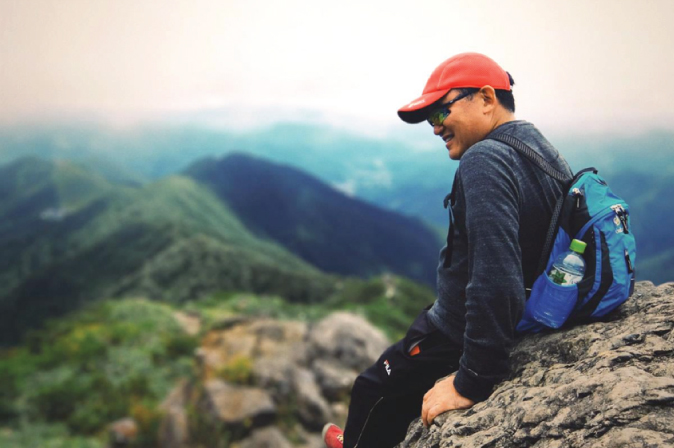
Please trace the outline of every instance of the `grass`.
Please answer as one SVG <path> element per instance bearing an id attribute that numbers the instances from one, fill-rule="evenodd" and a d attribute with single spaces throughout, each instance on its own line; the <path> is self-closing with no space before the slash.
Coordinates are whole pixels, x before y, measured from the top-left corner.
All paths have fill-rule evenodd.
<path id="1" fill-rule="evenodd" d="M 55 440 L 65 440 L 64 446 L 89 446 L 90 440 L 105 440 L 107 424 L 127 416 L 135 417 L 139 425 L 139 440 L 151 447 L 160 418 L 156 408 L 178 379 L 192 374 L 192 356 L 199 339 L 184 334 L 173 316 L 174 309 L 167 305 L 138 299 L 99 302 L 62 320 L 51 322 L 45 329 L 30 333 L 24 345 L 4 352 L 0 358 L 0 424 L 11 429 L 0 433 L 0 445 L 32 437 L 43 438 L 39 443 L 19 443 L 15 446 L 47 446 Z M 21 429 L 34 426 L 42 430 L 35 432 Z"/>
<path id="2" fill-rule="evenodd" d="M 139 426 L 137 446 L 150 447 L 157 445 L 157 429 L 163 416 L 158 406 L 180 378 L 194 378 L 193 354 L 199 343 L 200 335 L 191 336 L 185 333 L 173 315 L 177 310 L 200 316 L 202 334 L 236 316 L 266 317 L 285 320 L 316 321 L 335 311 L 351 311 L 360 314 L 381 328 L 391 340 L 401 337 L 418 312 L 434 298 L 431 290 L 401 278 L 385 276 L 367 281 L 352 279 L 341 280 L 335 292 L 321 304 L 292 303 L 279 297 L 241 293 L 219 293 L 202 300 L 176 305 L 137 299 L 109 300 L 92 304 L 61 319 L 50 321 L 43 329 L 30 332 L 22 345 L 0 351 L 0 448 L 12 446 L 71 447 L 96 448 L 104 446 L 108 425 L 118 419 L 131 416 Z M 252 383 L 252 359 L 238 357 L 231 360 L 217 375 L 231 383 L 248 385 Z M 224 430 L 204 434 L 204 440 L 222 442 L 239 436 Z M 280 416 L 278 424 L 292 433 L 294 416 Z M 189 418 L 204 427 L 203 416 L 193 415 Z"/>

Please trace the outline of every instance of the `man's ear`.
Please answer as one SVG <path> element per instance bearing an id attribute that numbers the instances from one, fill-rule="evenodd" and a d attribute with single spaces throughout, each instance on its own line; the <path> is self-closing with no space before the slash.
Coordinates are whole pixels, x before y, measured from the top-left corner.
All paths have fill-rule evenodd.
<path id="1" fill-rule="evenodd" d="M 481 88 L 478 94 L 484 108 L 491 110 L 498 104 L 498 98 L 497 100 L 495 89 L 491 86 L 488 85 Z"/>

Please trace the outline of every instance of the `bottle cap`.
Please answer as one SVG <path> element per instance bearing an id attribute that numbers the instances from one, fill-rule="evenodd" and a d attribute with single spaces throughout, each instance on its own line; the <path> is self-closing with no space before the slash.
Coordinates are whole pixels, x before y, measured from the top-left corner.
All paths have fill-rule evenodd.
<path id="1" fill-rule="evenodd" d="M 580 254 L 583 254 L 587 245 L 585 242 L 575 239 L 574 238 L 571 242 L 570 247 L 571 250 Z"/>

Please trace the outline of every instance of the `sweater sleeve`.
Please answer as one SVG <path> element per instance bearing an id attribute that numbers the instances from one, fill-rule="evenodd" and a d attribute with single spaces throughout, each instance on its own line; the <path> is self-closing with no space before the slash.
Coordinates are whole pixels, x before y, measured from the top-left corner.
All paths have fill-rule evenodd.
<path id="1" fill-rule="evenodd" d="M 466 216 L 465 221 L 468 244 L 468 281 L 466 289 L 466 326 L 464 336 L 464 350 L 454 384 L 460 394 L 477 402 L 488 398 L 494 385 L 509 374 L 509 354 L 514 342 L 515 328 L 524 307 L 525 293 L 523 282 L 521 249 L 519 243 L 519 199 L 517 179 L 512 169 L 512 156 L 494 144 L 477 144 L 462 157 L 460 169 L 460 192 L 465 203 Z"/>

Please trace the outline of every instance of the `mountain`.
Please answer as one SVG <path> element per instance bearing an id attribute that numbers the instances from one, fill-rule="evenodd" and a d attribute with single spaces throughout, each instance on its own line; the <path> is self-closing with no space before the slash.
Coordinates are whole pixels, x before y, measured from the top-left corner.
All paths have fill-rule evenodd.
<path id="1" fill-rule="evenodd" d="M 308 172 L 353 197 L 363 199 L 378 206 L 424 220 L 441 234 L 446 231 L 447 213 L 441 201 L 449 191 L 457 163 L 449 161 L 440 140 L 418 127 L 405 127 L 381 137 L 358 135 L 323 125 L 300 123 L 278 123 L 248 131 L 238 131 L 183 124 L 155 124 L 115 130 L 96 125 L 40 126 L 7 127 L 0 130 L 0 164 L 28 154 L 52 159 L 63 158 L 94 167 L 101 176 L 112 183 L 136 184 L 151 181 L 183 170 L 200 158 L 217 156 L 243 150 Z M 619 189 L 622 184 L 635 186 L 620 193 L 633 207 L 640 199 L 642 190 L 651 191 L 655 199 L 644 215 L 637 209 L 633 211 L 633 222 L 641 221 L 646 231 L 636 230 L 638 250 L 637 270 L 640 278 L 662 283 L 670 278 L 658 267 L 671 271 L 674 267 L 670 246 L 666 246 L 653 236 L 667 231 L 674 223 L 674 210 L 669 205 L 667 188 L 662 180 L 673 175 L 674 133 L 668 130 L 647 132 L 632 136 L 608 135 L 549 134 L 543 130 L 576 171 L 587 166 L 595 166 L 614 189 Z M 640 250 L 655 246 L 655 252 Z"/>
<path id="2" fill-rule="evenodd" d="M 372 276 L 388 271 L 432 285 L 435 281 L 436 258 L 441 243 L 437 235 L 418 219 L 410 218 L 349 197 L 311 176 L 292 167 L 277 164 L 242 154 L 234 154 L 218 159 L 209 158 L 196 163 L 183 173 L 208 186 L 229 206 L 250 230 L 260 237 L 274 240 L 309 263 L 325 271 L 345 275 Z"/>
<path id="3" fill-rule="evenodd" d="M 39 325 L 44 319 L 57 316 L 88 301 L 110 296 L 144 295 L 151 298 L 179 302 L 197 298 L 217 290 L 240 290 L 281 295 L 292 300 L 319 301 L 333 288 L 335 280 L 290 253 L 272 241 L 261 239 L 251 234 L 232 211 L 210 191 L 189 178 L 175 176 L 141 187 L 114 186 L 98 176 L 66 162 L 49 162 L 27 157 L 1 168 L 0 243 L 0 342 L 15 341 L 25 329 Z"/>
<path id="4" fill-rule="evenodd" d="M 366 277 L 390 272 L 432 285 L 440 239 L 421 221 L 391 212 L 349 197 L 302 171 L 248 156 L 234 155 L 220 159 L 207 158 L 196 163 L 181 175 L 170 176 L 144 185 L 117 184 L 74 163 L 25 157 L 0 168 L 0 314 L 0 343 L 14 342 L 28 328 L 39 326 L 42 321 L 79 307 L 86 302 L 107 297 L 141 296 L 177 303 L 197 299 L 219 291 L 242 291 L 279 295 L 291 301 L 310 303 L 326 300 L 339 282 L 332 274 Z"/>

